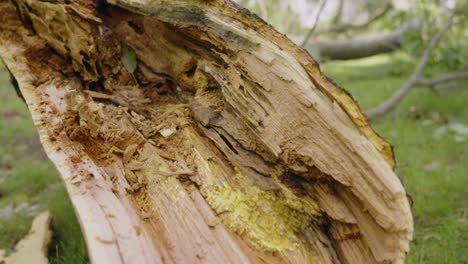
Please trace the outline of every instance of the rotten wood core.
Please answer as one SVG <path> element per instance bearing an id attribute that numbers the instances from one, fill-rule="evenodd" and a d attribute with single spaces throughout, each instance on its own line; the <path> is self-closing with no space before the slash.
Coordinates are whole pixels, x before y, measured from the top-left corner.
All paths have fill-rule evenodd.
<path id="1" fill-rule="evenodd" d="M 182 0 L 174 1 L 114 0 L 107 3 L 84 0 L 74 1 L 16 0 L 0 2 L 0 55 L 17 80 L 31 112 L 46 151 L 61 173 L 77 212 L 88 247 L 91 260 L 96 263 L 280 263 L 394 263 L 403 261 L 412 235 L 412 217 L 404 189 L 393 171 L 394 161 L 391 147 L 372 130 L 356 104 L 349 95 L 321 74 L 318 66 L 304 51 L 256 17 L 229 2 L 218 0 L 206 1 Z M 136 55 L 137 68 L 132 72 L 122 64 L 123 47 L 129 47 Z"/>

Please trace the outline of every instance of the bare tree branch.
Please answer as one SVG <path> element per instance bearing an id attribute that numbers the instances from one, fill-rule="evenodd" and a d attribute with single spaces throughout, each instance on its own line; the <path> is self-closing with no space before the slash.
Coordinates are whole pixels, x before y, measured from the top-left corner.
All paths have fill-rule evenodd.
<path id="1" fill-rule="evenodd" d="M 415 81 L 415 85 L 425 86 L 430 87 L 434 87 L 440 84 L 441 84 L 453 81 L 463 80 L 467 80 L 468 78 L 468 72 L 462 71 L 458 71 L 456 72 L 452 72 L 444 74 L 441 75 L 432 79 L 429 79 L 421 78 Z"/>
<path id="2" fill-rule="evenodd" d="M 264 1 L 265 0 L 256 0 L 256 1 L 259 6 L 262 19 L 264 19 L 266 22 L 268 19 L 268 12 L 267 7 Z"/>
<path id="3" fill-rule="evenodd" d="M 436 92 L 443 91 L 450 91 L 459 89 L 464 88 L 466 88 L 466 86 L 462 86 L 461 83 L 453 82 L 452 83 L 444 84 L 439 85 L 431 89 Z"/>
<path id="4" fill-rule="evenodd" d="M 422 56 L 419 60 L 413 72 L 404 84 L 387 100 L 380 105 L 372 109 L 366 113 L 369 119 L 373 119 L 381 116 L 390 111 L 394 109 L 397 104 L 403 99 L 416 83 L 420 80 L 420 76 L 425 67 L 429 60 L 431 54 L 436 47 L 439 42 L 444 34 L 449 30 L 452 24 L 455 13 L 453 11 L 442 27 L 432 38 L 424 51 Z"/>
<path id="5" fill-rule="evenodd" d="M 312 27 L 308 32 L 305 37 L 301 45 L 303 48 L 307 43 L 308 41 L 311 37 L 317 26 L 318 21 L 321 15 L 323 8 L 324 8 L 327 1 L 328 0 L 323 0 L 320 6 L 319 7 L 314 23 Z"/>
<path id="6" fill-rule="evenodd" d="M 332 24 L 336 25 L 340 23 L 341 23 L 342 19 L 344 3 L 344 0 L 339 0 L 338 5 L 338 9 L 337 7 L 336 13 L 333 19 L 332 20 Z"/>
<path id="7" fill-rule="evenodd" d="M 319 34 L 336 32 L 337 33 L 342 32 L 348 30 L 365 28 L 374 22 L 381 18 L 390 10 L 392 6 L 390 2 L 387 2 L 384 7 L 372 16 L 367 20 L 363 22 L 356 24 L 348 24 L 338 23 L 337 25 L 327 28 L 318 31 Z"/>

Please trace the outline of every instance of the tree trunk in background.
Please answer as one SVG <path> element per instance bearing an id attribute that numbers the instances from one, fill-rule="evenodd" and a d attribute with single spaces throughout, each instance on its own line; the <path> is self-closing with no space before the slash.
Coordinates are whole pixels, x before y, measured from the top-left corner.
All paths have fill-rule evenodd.
<path id="1" fill-rule="evenodd" d="M 16 79 L 27 103 L 47 154 L 60 171 L 76 210 L 88 247 L 90 258 L 94 263 L 373 263 L 403 262 L 412 234 L 412 217 L 404 189 L 393 171 L 394 161 L 391 147 L 374 132 L 352 98 L 320 73 L 318 66 L 304 51 L 260 20 L 227 1 L 178 0 L 174 1 L 114 0 L 107 3 L 84 0 L 74 1 L 17 0 L 0 2 L 0 55 Z"/>

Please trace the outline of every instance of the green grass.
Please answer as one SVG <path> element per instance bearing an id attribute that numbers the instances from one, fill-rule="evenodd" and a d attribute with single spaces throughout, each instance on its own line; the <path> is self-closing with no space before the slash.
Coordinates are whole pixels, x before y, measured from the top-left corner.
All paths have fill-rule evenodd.
<path id="1" fill-rule="evenodd" d="M 49 253 L 51 263 L 86 263 L 86 249 L 76 217 L 65 189 L 54 167 L 46 158 L 42 150 L 33 124 L 26 106 L 16 95 L 9 82 L 9 78 L 7 73 L 0 63 L 0 204 L 0 208 L 12 204 L 16 207 L 24 202 L 30 205 L 40 205 L 40 210 L 49 209 L 53 215 L 51 226 L 53 237 Z M 0 249 L 11 250 L 17 242 L 27 234 L 33 217 L 24 213 L 18 213 L 5 218 L 0 218 Z"/>
<path id="2" fill-rule="evenodd" d="M 385 138 L 394 145 L 398 164 L 398 173 L 414 200 L 415 235 L 407 263 L 468 263 L 468 226 L 468 174 L 468 139 L 464 142 L 456 142 L 453 133 L 448 133 L 439 138 L 433 138 L 434 131 L 453 119 L 468 126 L 468 89 L 461 89 L 437 93 L 426 89 L 414 89 L 392 113 L 373 123 L 373 127 Z M 54 168 L 37 150 L 37 136 L 24 103 L 17 99 L 13 89 L 9 86 L 5 72 L 0 72 L 0 170 L 0 208 L 10 203 L 19 204 L 23 202 L 37 203 L 51 210 L 53 217 L 52 228 L 54 232 L 54 242 L 49 251 L 53 263 L 81 263 L 86 262 L 84 245 L 79 228 L 65 190 Z M 413 61 L 399 53 L 391 56 L 385 55 L 357 61 L 341 62 L 330 62 L 322 65 L 323 71 L 355 96 L 363 109 L 369 109 L 386 99 L 405 79 L 414 65 Z M 31 218 L 22 214 L 6 219 L 0 219 L 0 248 L 10 248 L 28 231 Z M 423 168 L 434 161 L 441 163 L 439 167 L 429 171 Z"/>

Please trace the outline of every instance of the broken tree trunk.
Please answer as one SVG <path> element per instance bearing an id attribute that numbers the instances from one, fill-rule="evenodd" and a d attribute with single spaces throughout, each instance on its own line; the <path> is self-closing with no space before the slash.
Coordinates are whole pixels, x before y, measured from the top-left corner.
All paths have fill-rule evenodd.
<path id="1" fill-rule="evenodd" d="M 259 19 L 228 1 L 180 0 L 176 1 L 114 0 L 107 3 L 84 0 L 74 1 L 0 0 L 0 55 L 16 79 L 27 103 L 47 154 L 60 171 L 76 210 L 88 247 L 90 259 L 96 263 L 391 263 L 403 262 L 412 234 L 412 217 L 404 189 L 393 171 L 394 161 L 391 147 L 372 130 L 358 107 L 349 95 L 321 74 L 318 66 L 308 54 Z"/>

